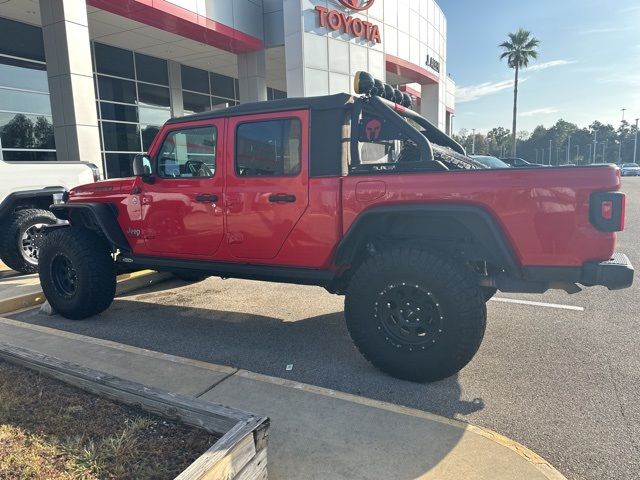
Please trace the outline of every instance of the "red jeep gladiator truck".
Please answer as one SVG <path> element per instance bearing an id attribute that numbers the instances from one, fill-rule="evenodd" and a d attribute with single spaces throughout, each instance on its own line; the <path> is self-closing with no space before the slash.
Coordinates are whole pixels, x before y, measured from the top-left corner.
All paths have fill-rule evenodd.
<path id="1" fill-rule="evenodd" d="M 435 381 L 455 374 L 471 360 L 482 341 L 486 322 L 486 301 L 497 291 L 542 293 L 552 288 L 575 292 L 582 286 L 604 285 L 612 290 L 631 286 L 634 272 L 626 256 L 615 252 L 617 232 L 623 230 L 625 202 L 619 170 L 615 166 L 488 169 L 470 158 L 461 146 L 411 109 L 407 97 L 362 72 L 356 78 L 357 97 L 346 94 L 255 103 L 168 120 L 147 152 L 134 158 L 132 178 L 108 180 L 76 187 L 50 208 L 59 219 L 68 221 L 47 229 L 40 253 L 40 277 L 46 298 L 57 312 L 70 319 L 83 319 L 106 310 L 114 299 L 117 272 L 146 268 L 174 272 L 179 277 L 193 281 L 215 276 L 322 286 L 330 292 L 345 295 L 345 318 L 352 338 L 363 355 L 378 368 L 394 376 L 415 381 Z"/>

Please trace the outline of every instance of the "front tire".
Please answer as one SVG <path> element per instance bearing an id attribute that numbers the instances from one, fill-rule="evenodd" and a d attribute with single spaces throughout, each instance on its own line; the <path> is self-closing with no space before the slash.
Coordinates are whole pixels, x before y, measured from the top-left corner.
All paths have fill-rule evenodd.
<path id="1" fill-rule="evenodd" d="M 39 251 L 44 239 L 44 226 L 56 224 L 56 218 L 50 211 L 38 209 L 24 209 L 16 212 L 1 225 L 0 232 L 0 258 L 7 266 L 16 271 L 28 274 L 38 272 Z"/>
<path id="2" fill-rule="evenodd" d="M 84 228 L 71 227 L 55 230 L 46 236 L 41 248 L 40 257 L 40 279 L 44 294 L 55 311 L 68 319 L 81 320 L 103 312 L 110 306 L 114 298 L 116 289 L 116 267 L 109 247 L 105 241 L 95 233 Z"/>
<path id="3" fill-rule="evenodd" d="M 345 301 L 345 313 L 348 329 L 358 349 L 377 368 L 395 377 L 416 382 L 429 382 L 441 380 L 457 373 L 472 359 L 481 344 L 486 324 L 486 305 L 475 275 L 464 266 L 446 257 L 415 248 L 397 248 L 371 257 L 358 268 L 349 285 Z"/>

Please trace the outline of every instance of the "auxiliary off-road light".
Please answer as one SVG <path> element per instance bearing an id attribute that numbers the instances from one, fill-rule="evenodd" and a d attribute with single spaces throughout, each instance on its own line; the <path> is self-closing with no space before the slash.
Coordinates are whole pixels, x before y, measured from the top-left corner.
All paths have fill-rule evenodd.
<path id="1" fill-rule="evenodd" d="M 359 71 L 355 74 L 354 81 L 354 91 L 358 94 L 363 95 L 378 96 L 390 101 L 394 102 L 405 107 L 410 108 L 412 104 L 411 98 L 408 94 L 404 93 L 388 84 L 386 84 L 379 80 L 374 78 L 369 72 Z"/>
<path id="2" fill-rule="evenodd" d="M 382 96 L 384 92 L 384 83 L 381 81 L 377 79 L 375 81 L 375 94 L 373 91 L 372 94 L 374 94 L 377 96 Z"/>
<path id="3" fill-rule="evenodd" d="M 396 92 L 393 91 L 393 87 L 387 83 L 385 83 L 384 86 L 384 93 L 383 97 L 390 101 L 391 102 L 393 102 L 393 99 L 396 98 Z"/>
<path id="4" fill-rule="evenodd" d="M 402 92 L 398 89 L 394 89 L 394 97 L 393 101 L 398 104 L 402 105 L 403 100 L 404 100 Z"/>
<path id="5" fill-rule="evenodd" d="M 355 73 L 354 84 L 354 90 L 357 94 L 370 95 L 375 86 L 375 80 L 373 76 L 367 72 L 359 71 Z"/>

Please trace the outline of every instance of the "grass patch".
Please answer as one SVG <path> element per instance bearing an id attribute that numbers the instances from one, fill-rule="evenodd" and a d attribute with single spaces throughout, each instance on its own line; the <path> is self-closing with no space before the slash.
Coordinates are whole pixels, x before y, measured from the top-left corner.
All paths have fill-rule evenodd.
<path id="1" fill-rule="evenodd" d="M 0 361 L 0 480 L 59 479 L 167 479 L 175 477 L 215 442 L 216 438 L 201 430 L 147 414 L 139 410 L 115 403 L 67 385 L 24 368 Z"/>

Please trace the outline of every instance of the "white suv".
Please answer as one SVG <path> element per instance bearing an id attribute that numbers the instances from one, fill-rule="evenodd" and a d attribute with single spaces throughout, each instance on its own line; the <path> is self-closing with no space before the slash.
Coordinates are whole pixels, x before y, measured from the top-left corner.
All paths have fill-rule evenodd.
<path id="1" fill-rule="evenodd" d="M 62 194 L 74 186 L 99 180 L 100 176 L 98 168 L 92 164 L 78 161 L 22 162 L 7 162 L 0 160 L 0 259 L 9 267 L 24 274 L 37 272 L 39 247 L 43 235 L 42 231 L 44 226 L 56 223 L 56 218 L 49 210 L 54 194 Z"/>

